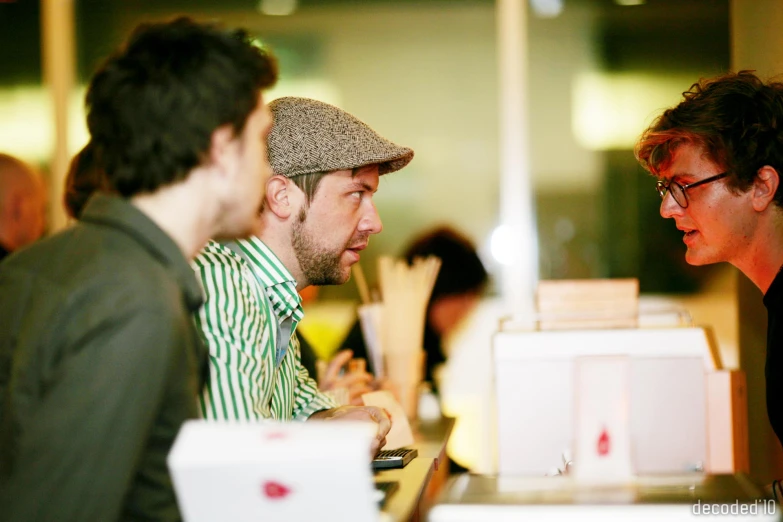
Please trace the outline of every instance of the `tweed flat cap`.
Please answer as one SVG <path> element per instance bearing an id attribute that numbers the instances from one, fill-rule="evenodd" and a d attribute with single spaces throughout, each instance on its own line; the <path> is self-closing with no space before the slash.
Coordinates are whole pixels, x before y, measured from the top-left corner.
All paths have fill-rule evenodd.
<path id="1" fill-rule="evenodd" d="M 339 108 L 316 100 L 297 97 L 282 97 L 268 103 L 273 119 L 272 127 L 268 140 L 268 150 L 271 167 L 274 174 L 289 177 L 306 174 L 339 170 L 348 170 L 368 165 L 378 164 L 380 175 L 400 170 L 410 162 L 414 154 L 412 149 L 399 146 L 379 135 L 363 122 Z"/>

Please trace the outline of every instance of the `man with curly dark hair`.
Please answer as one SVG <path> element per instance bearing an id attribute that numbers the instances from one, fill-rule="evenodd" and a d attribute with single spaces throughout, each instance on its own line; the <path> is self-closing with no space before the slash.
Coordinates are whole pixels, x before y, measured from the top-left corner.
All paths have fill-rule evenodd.
<path id="1" fill-rule="evenodd" d="M 645 131 L 637 144 L 635 153 L 642 166 L 658 178 L 657 189 L 662 199 L 660 214 L 666 218 L 673 218 L 686 246 L 685 260 L 694 266 L 727 261 L 738 268 L 764 293 L 764 303 L 768 311 L 768 326 L 766 368 L 767 409 L 770 422 L 779 439 L 783 441 L 783 294 L 783 192 L 780 188 L 783 165 L 783 82 L 764 82 L 748 70 L 698 82 L 684 93 L 684 100 L 677 106 L 667 110 Z"/>
<path id="2" fill-rule="evenodd" d="M 206 380 L 207 353 L 192 323 L 192 315 L 203 303 L 202 290 L 188 263 L 211 237 L 244 235 L 257 218 L 270 169 L 265 146 L 272 119 L 260 91 L 276 82 L 276 62 L 241 33 L 180 18 L 169 23 L 142 24 L 131 36 L 127 44 L 103 64 L 90 83 L 86 99 L 91 143 L 84 167 L 100 175 L 102 189 L 85 201 L 78 224 L 5 259 L 0 274 L 0 507 L 2 520 L 30 521 L 180 520 L 180 516 L 165 459 L 182 422 L 198 415 L 195 398 Z"/>

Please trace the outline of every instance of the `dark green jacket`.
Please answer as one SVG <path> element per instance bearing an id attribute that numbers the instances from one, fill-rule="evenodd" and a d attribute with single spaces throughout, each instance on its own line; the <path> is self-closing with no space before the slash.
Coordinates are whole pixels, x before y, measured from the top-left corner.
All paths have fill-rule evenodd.
<path id="1" fill-rule="evenodd" d="M 197 415 L 196 396 L 204 382 L 207 354 L 195 331 L 191 315 L 202 303 L 202 293 L 189 264 L 173 240 L 141 212 L 122 198 L 99 195 L 90 200 L 78 225 L 12 255 L 0 263 L 0 519 L 10 521 L 51 521 L 176 520 L 180 518 L 165 459 L 182 422 Z"/>

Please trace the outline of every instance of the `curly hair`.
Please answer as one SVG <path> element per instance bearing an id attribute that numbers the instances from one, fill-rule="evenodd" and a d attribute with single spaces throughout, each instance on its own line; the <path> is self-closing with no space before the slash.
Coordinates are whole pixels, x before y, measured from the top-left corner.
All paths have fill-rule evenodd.
<path id="1" fill-rule="evenodd" d="M 684 100 L 675 107 L 667 110 L 644 131 L 635 148 L 635 156 L 642 166 L 655 176 L 670 165 L 675 149 L 687 143 L 702 147 L 708 158 L 729 173 L 729 185 L 736 193 L 749 190 L 761 166 L 770 166 L 783 175 L 783 83 L 775 81 L 765 83 L 751 71 L 741 71 L 695 82 L 683 95 Z M 783 190 L 778 189 L 774 203 L 783 207 Z"/>
<path id="2" fill-rule="evenodd" d="M 214 130 L 229 123 L 236 134 L 241 133 L 249 115 L 256 107 L 261 89 L 271 87 L 277 79 L 277 63 L 270 53 L 254 46 L 244 31 L 227 31 L 210 24 L 197 23 L 187 18 L 179 18 L 170 22 L 142 24 L 133 33 L 125 46 L 106 61 L 93 77 L 86 96 L 87 120 L 96 161 L 111 188 L 126 198 L 138 193 L 153 192 L 162 186 L 184 180 L 190 171 L 205 160 Z"/>

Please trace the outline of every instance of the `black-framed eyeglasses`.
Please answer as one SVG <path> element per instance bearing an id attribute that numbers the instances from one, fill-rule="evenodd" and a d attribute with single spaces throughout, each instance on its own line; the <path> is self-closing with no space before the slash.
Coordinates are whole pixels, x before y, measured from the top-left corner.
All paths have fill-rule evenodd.
<path id="1" fill-rule="evenodd" d="M 662 180 L 656 181 L 656 189 L 661 198 L 664 199 L 667 193 L 671 192 L 673 198 L 677 204 L 683 208 L 687 208 L 688 204 L 688 200 L 686 194 L 686 190 L 692 188 L 719 180 L 728 176 L 729 172 L 724 172 L 686 185 L 682 185 L 672 180 L 666 181 Z"/>

